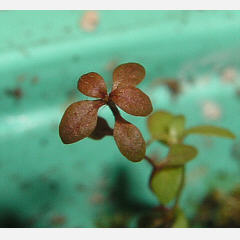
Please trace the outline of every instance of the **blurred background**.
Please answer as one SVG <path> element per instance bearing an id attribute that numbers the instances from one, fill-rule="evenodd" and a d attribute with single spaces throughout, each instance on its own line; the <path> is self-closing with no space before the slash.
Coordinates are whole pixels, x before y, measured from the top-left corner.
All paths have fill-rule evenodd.
<path id="1" fill-rule="evenodd" d="M 112 71 L 118 64 L 129 62 L 138 62 L 146 68 L 146 79 L 138 86 L 150 96 L 155 111 L 160 109 L 169 111 L 175 114 L 184 114 L 187 119 L 187 127 L 199 124 L 211 124 L 228 128 L 236 134 L 237 140 L 232 140 L 192 136 L 186 142 L 199 148 L 199 156 L 187 165 L 187 173 L 186 186 L 180 203 L 192 226 L 240 226 L 240 203 L 240 138 L 240 16 L 239 11 L 0 11 L 0 227 L 134 227 L 140 213 L 157 205 L 158 201 L 148 187 L 148 181 L 151 169 L 147 162 L 133 163 L 124 158 L 120 153 L 113 139 L 108 136 L 99 141 L 86 139 L 71 145 L 63 145 L 58 134 L 58 125 L 67 106 L 75 101 L 88 98 L 82 95 L 76 88 L 78 79 L 81 75 L 91 71 L 97 72 L 102 75 L 111 89 Z M 146 142 L 150 137 L 148 133 L 145 118 L 131 116 L 123 113 L 124 117 L 135 124 L 142 132 Z M 161 155 L 165 150 L 161 145 L 153 144 L 148 151 L 149 155 Z M 98 112 L 113 126 L 113 118 L 110 111 L 105 107 Z M 226 218 L 226 222 L 216 223 L 220 213 L 220 219 Z"/>

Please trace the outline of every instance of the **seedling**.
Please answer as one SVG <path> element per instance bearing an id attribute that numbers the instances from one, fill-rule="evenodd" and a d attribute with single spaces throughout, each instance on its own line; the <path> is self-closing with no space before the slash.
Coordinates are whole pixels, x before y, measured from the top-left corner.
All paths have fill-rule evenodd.
<path id="1" fill-rule="evenodd" d="M 85 100 L 73 103 L 66 110 L 59 125 L 59 134 L 63 143 L 68 144 L 74 143 L 87 137 L 99 140 L 106 136 L 113 136 L 116 143 L 122 155 L 132 162 L 138 162 L 144 159 L 148 161 L 153 168 L 149 183 L 150 188 L 159 200 L 160 205 L 139 218 L 138 227 L 187 227 L 187 220 L 178 205 L 184 184 L 185 174 L 185 165 L 196 157 L 198 152 L 194 146 L 184 144 L 185 138 L 191 134 L 197 134 L 235 139 L 235 135 L 226 129 L 207 125 L 203 125 L 185 129 L 185 117 L 182 115 L 174 115 L 165 111 L 158 111 L 150 115 L 153 110 L 150 98 L 144 93 L 136 87 L 145 78 L 145 71 L 144 67 L 136 63 L 127 63 L 119 66 L 113 72 L 113 84 L 111 92 L 108 95 L 106 85 L 102 76 L 94 72 L 88 73 L 80 77 L 78 84 L 78 90 L 86 96 L 97 98 L 96 100 Z M 146 143 L 139 129 L 134 125 L 123 118 L 119 112 L 118 107 L 127 113 L 136 116 L 145 117 L 149 115 L 147 121 L 151 139 Z M 146 155 L 146 145 L 149 145 L 155 141 L 168 147 L 168 153 L 165 159 L 159 162 Z M 113 113 L 115 120 L 114 129 L 110 128 L 107 122 L 104 118 L 98 117 L 98 111 L 103 105 L 107 105 Z"/>

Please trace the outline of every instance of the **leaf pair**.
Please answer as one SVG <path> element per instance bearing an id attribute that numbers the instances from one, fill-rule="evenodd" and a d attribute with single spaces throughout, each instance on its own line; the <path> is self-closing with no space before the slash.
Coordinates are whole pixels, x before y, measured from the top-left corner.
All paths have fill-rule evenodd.
<path id="1" fill-rule="evenodd" d="M 231 138 L 235 138 L 234 134 L 228 130 L 223 128 L 213 126 L 205 125 L 190 128 L 185 131 L 185 118 L 179 114 L 175 116 L 170 113 L 163 111 L 159 111 L 151 115 L 148 119 L 148 127 L 153 139 L 161 142 L 167 144 L 169 148 L 169 152 L 166 158 L 164 163 L 165 167 L 161 169 L 155 169 L 150 180 L 150 184 L 153 191 L 156 195 L 161 203 L 166 204 L 172 201 L 176 196 L 182 180 L 183 176 L 183 165 L 196 157 L 197 153 L 197 149 L 195 147 L 183 144 L 183 139 L 190 134 L 197 134 L 209 136 L 213 136 Z"/>
<path id="2" fill-rule="evenodd" d="M 151 115 L 148 119 L 148 127 L 153 139 L 161 141 L 164 143 L 176 143 L 182 138 L 184 130 L 185 124 L 185 120 L 184 116 L 180 115 L 175 116 L 168 112 L 164 111 L 158 111 Z"/>
<path id="3" fill-rule="evenodd" d="M 159 111 L 152 114 L 148 119 L 148 127 L 153 139 L 161 141 L 165 143 L 172 144 L 183 141 L 182 137 L 183 138 L 190 134 L 199 134 L 208 136 L 212 136 L 230 138 L 234 139 L 235 135 L 230 131 L 224 128 L 207 125 L 196 126 L 189 129 L 185 130 L 185 120 L 184 116 L 180 115 L 174 115 L 168 112 L 164 111 Z"/>
<path id="4" fill-rule="evenodd" d="M 223 128 L 213 126 L 205 125 L 190 128 L 185 130 L 185 120 L 184 116 L 180 115 L 174 115 L 168 112 L 164 111 L 158 111 L 151 115 L 148 119 L 148 127 L 153 139 L 161 142 L 168 145 L 170 149 L 166 160 L 168 166 L 175 166 L 182 165 L 186 163 L 196 157 L 197 153 L 197 149 L 195 147 L 183 144 L 182 143 L 183 139 L 190 134 L 199 134 L 209 136 L 213 136 L 231 138 L 235 138 L 234 134 L 228 130 Z"/>
<path id="5" fill-rule="evenodd" d="M 81 77 L 78 82 L 78 87 L 79 91 L 86 95 L 90 97 L 101 98 L 106 104 L 110 101 L 114 102 L 118 106 L 124 111 L 132 115 L 137 116 L 145 116 L 149 115 L 152 111 L 152 106 L 151 101 L 148 96 L 139 89 L 135 87 L 138 84 L 143 80 L 145 76 L 145 72 L 144 68 L 140 65 L 136 63 L 127 63 L 119 66 L 114 70 L 113 75 L 113 87 L 111 92 L 108 96 L 106 84 L 102 76 L 97 73 L 93 72 L 86 74 Z"/>
<path id="6" fill-rule="evenodd" d="M 87 137 L 90 137 L 94 139 L 100 139 L 108 135 L 113 135 L 119 149 L 122 154 L 131 161 L 139 161 L 143 159 L 145 155 L 145 142 L 140 131 L 132 124 L 128 122 L 121 117 L 116 105 L 126 112 L 136 116 L 148 116 L 152 111 L 152 106 L 151 101 L 148 96 L 135 86 L 143 80 L 145 76 L 145 69 L 140 65 L 136 63 L 129 63 L 118 66 L 113 73 L 113 87 L 110 94 L 107 93 L 107 88 L 103 78 L 98 74 L 93 72 L 83 75 L 78 82 L 78 90 L 89 97 L 101 98 L 96 100 L 87 100 L 74 103 L 69 106 L 63 116 L 59 128 L 59 133 L 63 143 L 68 144 L 73 143 Z M 107 123 L 106 120 L 97 116 L 99 108 L 104 105 L 108 105 L 112 111 L 115 117 L 115 124 L 114 129 L 110 128 Z"/>

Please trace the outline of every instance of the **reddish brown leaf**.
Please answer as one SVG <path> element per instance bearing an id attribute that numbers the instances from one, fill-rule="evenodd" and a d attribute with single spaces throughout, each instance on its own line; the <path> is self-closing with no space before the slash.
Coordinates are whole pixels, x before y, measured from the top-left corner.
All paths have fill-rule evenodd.
<path id="1" fill-rule="evenodd" d="M 98 117 L 97 122 L 96 128 L 94 130 L 89 137 L 93 139 L 97 140 L 101 139 L 106 136 L 112 136 L 113 134 L 113 129 L 109 127 L 108 123 L 107 122 L 104 118 L 100 117 Z"/>
<path id="2" fill-rule="evenodd" d="M 105 103 L 102 101 L 90 101 L 84 100 L 86 101 L 82 101 L 76 102 L 70 105 L 66 110 L 64 114 L 60 123 L 59 130 L 59 134 L 63 142 L 63 143 L 68 144 L 73 143 L 82 139 L 89 136 L 92 133 L 96 126 L 97 122 L 97 115 L 98 109 Z"/>
<path id="3" fill-rule="evenodd" d="M 81 77 L 78 82 L 78 90 L 87 96 L 91 97 L 104 98 L 107 94 L 107 88 L 103 78 L 98 74 L 94 72 L 90 72 L 90 73 L 83 75 Z"/>
<path id="4" fill-rule="evenodd" d="M 146 149 L 145 142 L 139 129 L 132 124 L 128 122 L 121 118 L 116 120 L 113 133 L 114 137 L 115 140 L 120 151 L 125 157 L 131 161 L 136 162 L 140 161 L 144 158 Z"/>
<path id="5" fill-rule="evenodd" d="M 145 71 L 144 67 L 139 64 L 135 63 L 128 63 L 120 65 L 114 70 L 113 75 L 113 90 L 114 90 L 118 87 L 131 86 L 135 86 L 141 82 L 144 79 L 145 75 Z"/>
<path id="6" fill-rule="evenodd" d="M 129 87 L 118 88 L 112 92 L 110 96 L 113 102 L 114 102 L 123 110 L 128 113 L 132 115 L 139 116 L 145 116 L 149 115 L 152 111 L 152 104 L 150 98 L 140 90 L 139 89 L 132 86 L 127 86 Z"/>

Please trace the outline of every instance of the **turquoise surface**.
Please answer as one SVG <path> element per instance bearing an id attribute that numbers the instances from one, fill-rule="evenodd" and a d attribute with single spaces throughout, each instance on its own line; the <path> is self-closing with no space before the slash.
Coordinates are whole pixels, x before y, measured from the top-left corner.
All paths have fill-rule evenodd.
<path id="1" fill-rule="evenodd" d="M 101 73 L 110 88 L 112 70 L 119 64 L 127 62 L 137 62 L 143 65 L 147 71 L 146 79 L 138 86 L 150 96 L 153 103 L 154 110 L 163 109 L 176 113 L 186 114 L 187 126 L 205 123 L 226 127 L 233 131 L 237 137 L 235 141 L 194 136 L 188 138 L 187 142 L 199 147 L 199 157 L 187 165 L 187 182 L 181 204 L 188 217 L 193 217 L 202 199 L 208 191 L 216 187 L 227 190 L 240 182 L 240 152 L 239 148 L 240 118 L 240 100 L 238 92 L 240 88 L 240 16 L 239 11 L 98 11 L 99 22 L 93 31 L 86 31 L 81 24 L 85 11 L 0 11 L 0 223 L 17 226 L 50 227 L 95 227 L 97 221 L 106 215 L 128 210 L 138 206 L 156 206 L 157 200 L 148 187 L 148 180 L 151 170 L 147 162 L 131 163 L 120 154 L 113 139 L 108 136 L 100 141 L 86 139 L 71 145 L 63 145 L 58 134 L 58 125 L 64 111 L 69 104 L 80 99 L 87 99 L 76 88 L 77 80 L 82 74 L 92 71 Z M 176 78 L 183 89 L 179 96 L 173 97 L 166 86 L 158 78 Z M 131 116 L 123 113 L 126 118 L 140 128 L 146 141 L 149 139 L 145 118 Z M 105 107 L 98 112 L 113 125 L 113 118 L 110 111 Z M 148 155 L 164 152 L 162 145 L 153 144 L 148 151 Z"/>

